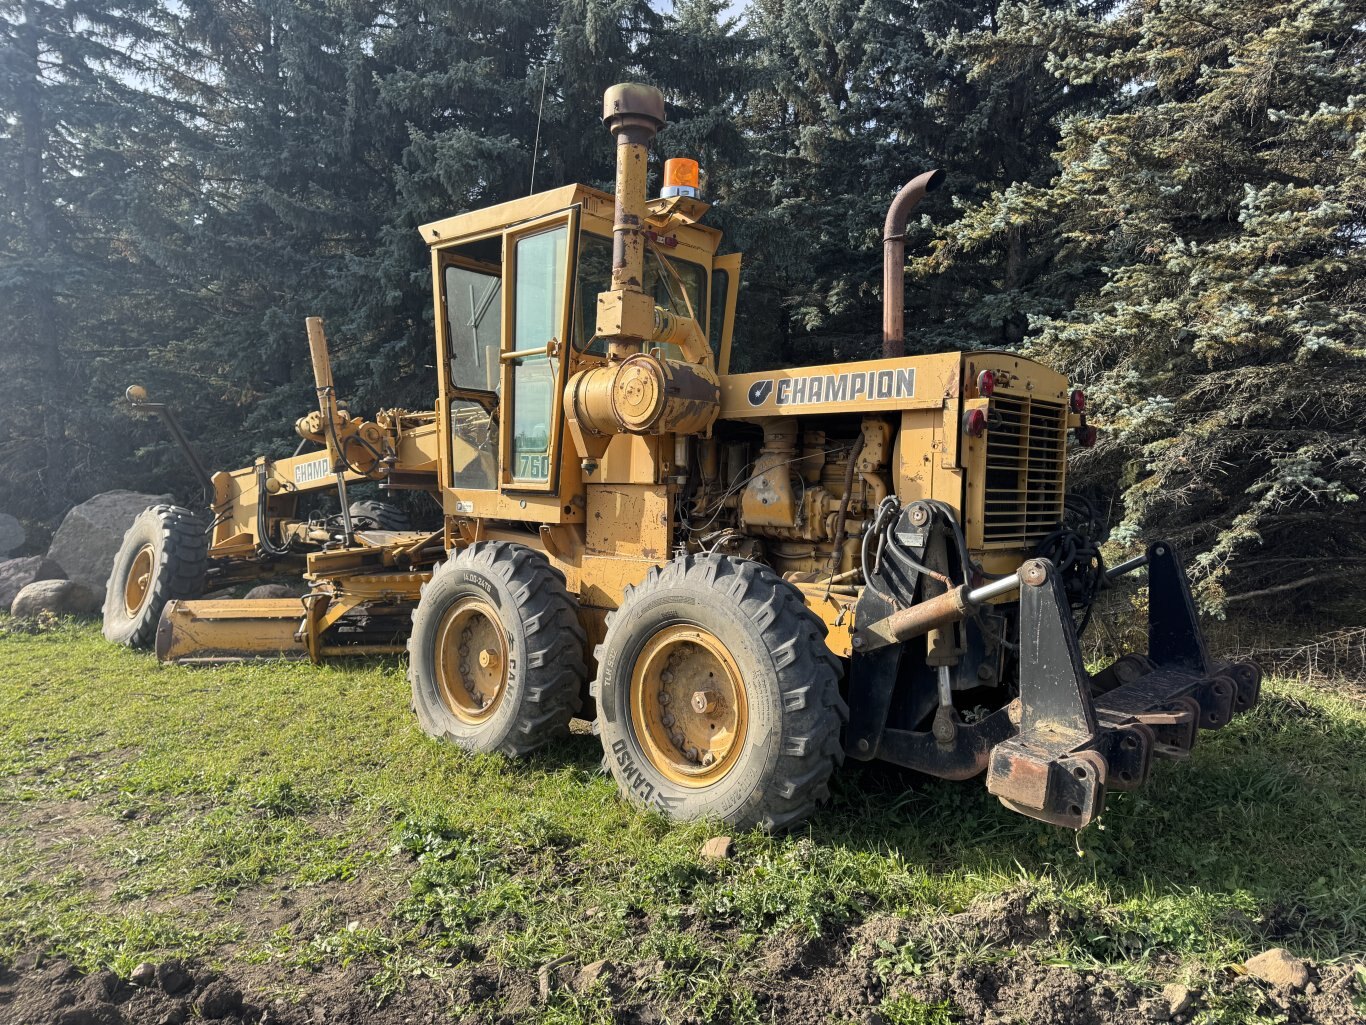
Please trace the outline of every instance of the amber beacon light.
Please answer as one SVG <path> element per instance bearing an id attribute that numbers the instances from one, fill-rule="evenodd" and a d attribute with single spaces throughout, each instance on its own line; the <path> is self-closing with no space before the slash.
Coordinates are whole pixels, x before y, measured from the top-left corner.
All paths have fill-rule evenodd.
<path id="1" fill-rule="evenodd" d="M 687 158 L 672 158 L 665 161 L 664 182 L 661 192 L 661 197 L 687 196 L 696 198 L 700 196 L 698 161 Z"/>

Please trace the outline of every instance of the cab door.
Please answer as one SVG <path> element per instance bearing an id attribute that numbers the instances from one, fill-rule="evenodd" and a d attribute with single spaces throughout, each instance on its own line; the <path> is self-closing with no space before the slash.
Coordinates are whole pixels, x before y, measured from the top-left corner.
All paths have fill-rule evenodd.
<path id="1" fill-rule="evenodd" d="M 579 221 L 579 207 L 575 207 L 512 228 L 504 235 L 503 343 L 501 357 L 503 412 L 500 428 L 500 487 L 505 492 L 552 494 L 558 492 L 563 433 L 562 398 L 566 379 Z"/>

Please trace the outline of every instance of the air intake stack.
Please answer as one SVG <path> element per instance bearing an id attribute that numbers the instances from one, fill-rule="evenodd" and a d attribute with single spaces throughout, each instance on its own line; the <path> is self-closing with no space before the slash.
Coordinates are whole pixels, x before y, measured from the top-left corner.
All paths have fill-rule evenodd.
<path id="1" fill-rule="evenodd" d="M 719 413 L 719 387 L 709 346 L 693 311 L 656 306 L 654 292 L 646 288 L 647 219 L 651 214 L 647 199 L 648 145 L 665 123 L 664 99 L 658 89 L 638 83 L 611 86 L 604 95 L 603 120 L 617 141 L 617 163 L 610 289 L 598 294 L 596 334 L 607 341 L 608 362 L 576 373 L 566 385 L 565 400 L 569 433 L 586 467 L 594 466 L 615 434 L 690 436 L 708 431 Z M 666 230 L 670 214 L 656 209 L 655 230 Z M 657 254 L 658 272 L 675 274 L 665 257 Z"/>
<path id="2" fill-rule="evenodd" d="M 603 121 L 616 138 L 617 155 L 611 290 L 598 294 L 597 333 L 608 339 L 610 355 L 622 359 L 641 350 L 642 343 L 655 334 L 655 303 L 643 288 L 645 249 L 644 225 L 647 212 L 648 145 L 666 122 L 664 99 L 661 91 L 648 85 L 627 83 L 611 87 L 604 93 Z"/>

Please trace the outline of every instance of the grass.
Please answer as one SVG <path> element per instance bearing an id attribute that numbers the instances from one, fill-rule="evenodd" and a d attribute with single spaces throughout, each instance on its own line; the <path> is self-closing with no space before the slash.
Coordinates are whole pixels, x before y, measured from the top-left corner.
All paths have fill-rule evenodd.
<path id="1" fill-rule="evenodd" d="M 140 960 L 176 954 L 290 970 L 359 969 L 378 1001 L 470 961 L 528 973 L 559 957 L 653 965 L 653 993 L 700 1020 L 758 1021 L 751 982 L 776 937 L 819 938 L 887 914 L 928 926 L 980 903 L 1017 894 L 1055 925 L 1029 952 L 1046 963 L 1116 971 L 1138 982 L 1205 974 L 1273 944 L 1320 961 L 1360 959 L 1366 940 L 1366 711 L 1358 698 L 1281 680 L 1268 681 L 1261 706 L 1219 734 L 1205 734 L 1188 764 L 1163 764 L 1142 792 L 1112 795 L 1102 822 L 1077 835 L 1009 814 L 978 783 L 907 782 L 885 769 L 842 773 L 832 803 L 798 836 L 740 835 L 734 858 L 717 866 L 699 858 L 708 824 L 673 825 L 620 803 L 592 737 L 576 736 L 520 765 L 430 742 L 414 724 L 401 665 L 377 662 L 308 665 L 268 663 L 207 669 L 160 667 L 148 656 L 106 646 L 94 626 L 66 623 L 36 634 L 0 631 L 0 959 L 40 946 L 90 969 L 107 966 L 125 975 Z M 880 976 L 908 979 L 939 964 L 1013 957 L 1015 952 L 922 929 L 875 952 Z M 544 1022 L 613 1020 L 606 995 L 561 993 L 527 1013 Z M 900 995 L 881 1007 L 886 1022 L 950 1022 L 949 1009 Z"/>

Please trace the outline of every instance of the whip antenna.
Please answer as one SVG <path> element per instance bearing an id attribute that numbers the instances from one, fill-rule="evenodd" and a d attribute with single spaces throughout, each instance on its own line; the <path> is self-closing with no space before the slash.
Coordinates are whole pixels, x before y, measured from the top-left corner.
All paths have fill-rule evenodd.
<path id="1" fill-rule="evenodd" d="M 546 83 L 548 72 L 548 60 L 543 66 L 543 77 L 534 142 L 529 186 L 529 195 L 534 193 L 534 178 L 539 146 L 539 135 L 543 114 Z"/>

